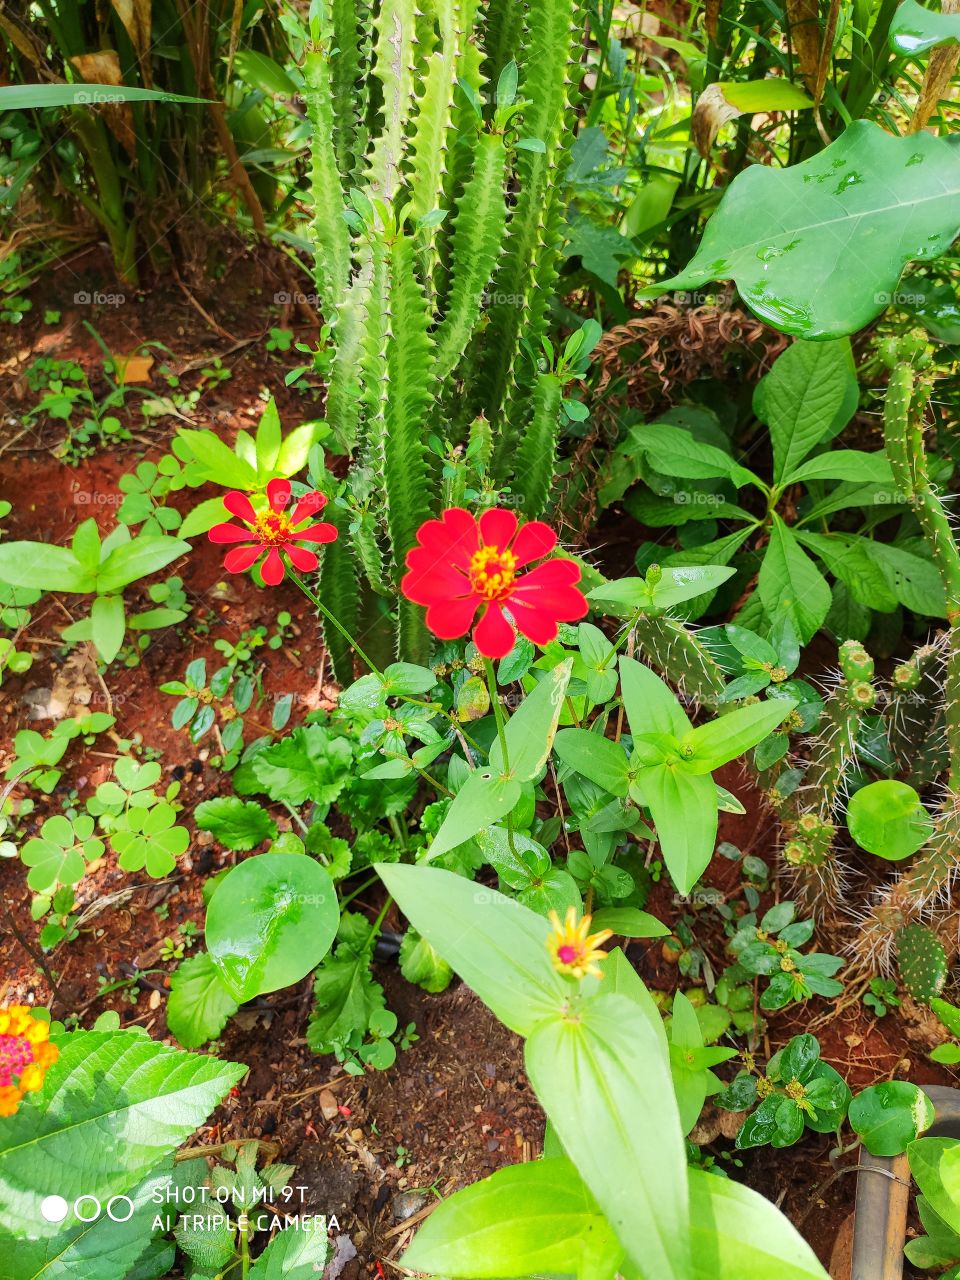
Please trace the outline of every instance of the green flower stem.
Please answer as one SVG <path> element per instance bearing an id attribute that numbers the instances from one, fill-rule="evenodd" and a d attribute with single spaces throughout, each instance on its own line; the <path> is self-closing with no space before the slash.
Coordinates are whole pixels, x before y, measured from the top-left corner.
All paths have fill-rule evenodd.
<path id="1" fill-rule="evenodd" d="M 492 660 L 484 656 L 484 664 L 488 689 L 494 712 L 505 774 L 509 772 L 509 763 L 508 748 L 505 733 L 505 722 Z M 508 844 L 512 853 L 516 855 L 512 817 L 508 812 L 506 819 Z"/>
<path id="2" fill-rule="evenodd" d="M 288 571 L 291 578 L 306 597 L 329 623 L 337 629 L 360 659 L 370 670 L 374 674 L 382 678 L 384 674 L 362 649 L 359 644 L 331 611 L 327 609 L 320 599 L 308 586 L 295 570 L 291 567 Z"/>
<path id="3" fill-rule="evenodd" d="M 489 694 L 494 712 L 505 771 L 509 772 L 509 764 L 508 749 L 505 734 L 505 723 L 495 675 L 492 660 L 485 657 L 484 664 Z"/>

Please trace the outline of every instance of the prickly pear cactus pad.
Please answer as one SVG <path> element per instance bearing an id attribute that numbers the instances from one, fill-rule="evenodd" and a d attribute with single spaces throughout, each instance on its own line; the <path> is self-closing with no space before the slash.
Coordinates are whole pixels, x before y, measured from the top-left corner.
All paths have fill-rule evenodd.
<path id="1" fill-rule="evenodd" d="M 919 924 L 909 924 L 897 933 L 897 957 L 900 976 L 907 991 L 914 999 L 927 1003 L 942 990 L 947 974 L 947 960 L 943 945 L 932 930 Z"/>

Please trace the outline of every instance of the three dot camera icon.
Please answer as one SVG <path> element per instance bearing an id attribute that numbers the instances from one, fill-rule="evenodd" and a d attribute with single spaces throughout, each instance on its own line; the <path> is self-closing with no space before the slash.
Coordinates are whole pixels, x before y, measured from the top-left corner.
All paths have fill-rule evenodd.
<path id="1" fill-rule="evenodd" d="M 127 1221 L 133 1215 L 134 1207 L 132 1200 L 124 1195 L 114 1195 L 104 1202 L 92 1195 L 82 1195 L 71 1203 L 59 1194 L 51 1194 L 43 1199 L 40 1206 L 41 1217 L 48 1223 L 59 1223 L 64 1221 L 72 1210 L 74 1216 L 80 1223 L 90 1223 L 97 1220 L 104 1212 L 111 1221 L 119 1223 Z"/>

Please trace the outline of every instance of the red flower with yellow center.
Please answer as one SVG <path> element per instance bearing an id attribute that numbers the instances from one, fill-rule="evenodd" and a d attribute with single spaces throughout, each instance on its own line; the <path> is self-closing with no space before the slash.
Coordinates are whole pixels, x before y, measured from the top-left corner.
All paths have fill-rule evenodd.
<path id="1" fill-rule="evenodd" d="M 544 647 L 557 637 L 558 623 L 583 618 L 588 610 L 586 599 L 576 586 L 580 579 L 580 567 L 567 559 L 544 560 L 557 546 L 557 534 L 546 524 L 535 520 L 518 527 L 517 516 L 510 510 L 495 508 L 484 511 L 478 519 L 462 508 L 449 508 L 438 519 L 425 522 L 418 531 L 418 545 L 408 552 L 401 590 L 408 599 L 427 608 L 426 625 L 438 638 L 451 641 L 467 634 L 479 609 L 482 613 L 472 636 L 476 647 L 486 657 L 498 659 L 509 653 L 515 642 L 514 628 L 535 643 Z M 543 562 L 526 571 L 535 560 Z"/>
<path id="2" fill-rule="evenodd" d="M 604 929 L 590 935 L 589 930 L 592 917 L 586 914 L 578 923 L 576 909 L 571 906 L 562 925 L 556 911 L 551 911 L 549 917 L 553 930 L 547 940 L 547 946 L 557 970 L 580 980 L 588 974 L 602 979 L 603 974 L 596 962 L 608 954 L 598 948 L 613 935 L 611 929 Z"/>
<path id="3" fill-rule="evenodd" d="M 0 1117 L 10 1116 L 16 1113 L 24 1093 L 37 1090 L 42 1086 L 45 1072 L 59 1058 L 59 1050 L 49 1042 L 49 1024 L 34 1017 L 31 1008 L 25 1005 L 14 1005 L 0 1008 Z"/>
<path id="4" fill-rule="evenodd" d="M 225 509 L 249 527 L 245 528 L 228 522 L 216 525 L 209 532 L 209 539 L 216 543 L 245 543 L 228 551 L 223 563 L 227 572 L 243 572 L 249 569 L 266 553 L 260 568 L 264 583 L 273 587 L 281 582 L 285 573 L 284 556 L 295 569 L 309 572 L 318 568 L 318 557 L 310 548 L 299 543 L 320 544 L 335 541 L 338 531 L 333 524 L 325 522 L 307 523 L 326 504 L 326 497 L 317 491 L 309 492 L 301 498 L 290 513 L 291 487 L 288 479 L 273 479 L 266 485 L 267 510 L 257 511 L 247 495 L 239 491 L 228 492 L 223 499 Z"/>

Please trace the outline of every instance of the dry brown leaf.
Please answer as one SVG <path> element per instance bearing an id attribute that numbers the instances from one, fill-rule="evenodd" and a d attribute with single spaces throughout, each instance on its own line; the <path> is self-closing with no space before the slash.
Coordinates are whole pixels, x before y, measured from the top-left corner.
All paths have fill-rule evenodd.
<path id="1" fill-rule="evenodd" d="M 133 384 L 149 382 L 152 368 L 155 362 L 154 356 L 150 355 L 133 354 L 129 356 L 113 356 L 119 383 L 125 386 Z"/>
<path id="2" fill-rule="evenodd" d="M 719 18 L 721 10 L 721 0 L 706 0 L 704 12 L 704 25 L 708 35 L 711 40 L 716 40 L 717 35 Z"/>
<path id="3" fill-rule="evenodd" d="M 728 102 L 719 83 L 713 83 L 707 87 L 698 99 L 691 119 L 691 132 L 698 150 L 704 158 L 708 158 L 717 135 L 722 127 L 742 114 L 741 110 Z"/>
<path id="4" fill-rule="evenodd" d="M 123 84 L 120 62 L 116 51 L 105 49 L 97 52 L 75 55 L 69 60 L 87 83 L 115 86 Z M 128 102 L 104 105 L 104 116 L 111 129 L 129 155 L 135 156 L 136 146 L 132 107 Z"/>
<path id="5" fill-rule="evenodd" d="M 150 42 L 151 34 L 151 0 L 111 0 L 112 5 L 126 31 L 137 54 L 145 88 L 151 88 Z"/>
<path id="6" fill-rule="evenodd" d="M 820 53 L 819 0 L 786 0 L 786 9 L 789 21 L 790 39 L 795 53 L 800 74 L 807 88 L 811 93 L 815 92 Z"/>

